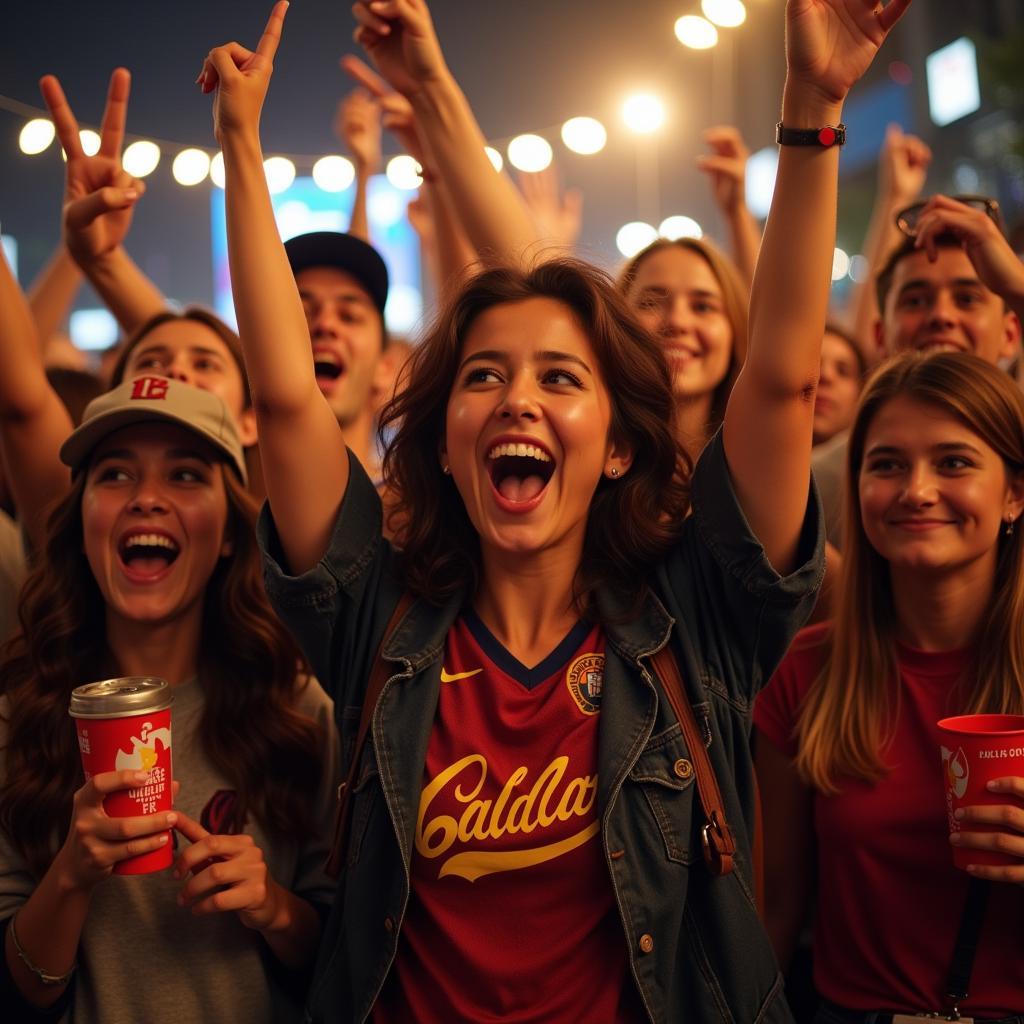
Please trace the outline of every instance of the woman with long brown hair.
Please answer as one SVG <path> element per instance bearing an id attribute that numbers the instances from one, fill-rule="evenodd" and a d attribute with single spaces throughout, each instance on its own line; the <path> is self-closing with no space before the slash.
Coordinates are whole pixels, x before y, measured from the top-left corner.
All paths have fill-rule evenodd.
<path id="1" fill-rule="evenodd" d="M 816 986 L 827 1002 L 820 1023 L 876 1021 L 875 1013 L 948 1014 L 948 981 L 970 877 L 954 865 L 949 844 L 1007 852 L 1021 861 L 1010 867 L 974 867 L 974 876 L 1005 883 L 989 902 L 961 1012 L 978 1020 L 1022 1020 L 1024 993 L 1020 923 L 1024 914 L 1024 778 L 1003 778 L 992 790 L 1005 795 L 1005 806 L 966 809 L 962 830 L 950 835 L 940 770 L 938 719 L 971 712 L 1024 713 L 1024 540 L 1017 522 L 1024 507 L 1024 397 L 1005 372 L 966 354 L 906 355 L 882 367 L 867 384 L 850 434 L 845 503 L 846 543 L 833 620 L 805 630 L 758 701 L 755 718 L 760 734 L 756 756 L 766 820 L 767 923 L 781 962 L 789 960 L 817 876 L 817 903 L 814 948 Z M 975 822 L 996 825 L 994 832 L 970 831 Z"/>
<path id="2" fill-rule="evenodd" d="M 661 342 L 672 374 L 680 441 L 693 459 L 697 457 L 711 436 L 723 423 L 728 399 L 744 359 L 747 340 L 749 291 L 734 263 L 707 239 L 685 238 L 676 240 L 658 239 L 635 256 L 621 270 L 617 284 L 640 322 Z"/>
<path id="3" fill-rule="evenodd" d="M 330 900 L 321 868 L 337 758 L 329 701 L 305 670 L 297 648 L 268 605 L 263 591 L 242 447 L 223 400 L 177 380 L 149 375 L 123 385 L 94 401 L 60 452 L 74 474 L 70 492 L 55 509 L 21 604 L 22 633 L 9 644 L 0 668 L 3 773 L 0 782 L 0 915 L 5 931 L 0 987 L 5 1008 L 55 1017 L 70 1006 L 75 1021 L 291 1020 L 298 1008 L 281 979 L 309 964 L 320 930 L 317 906 Z M 173 771 L 180 786 L 172 812 L 113 819 L 103 811 L 104 795 L 145 784 L 136 771 L 104 772 L 85 781 L 68 703 L 73 687 L 109 677 L 160 675 L 172 686 Z M 172 827 L 192 845 L 178 847 L 173 873 L 110 878 L 117 861 L 161 847 Z"/>
<path id="4" fill-rule="evenodd" d="M 833 244 L 838 155 L 824 147 L 785 150 L 753 291 L 750 350 L 722 426 L 691 473 L 675 432 L 673 392 L 664 356 L 604 273 L 571 261 L 485 271 L 455 296 L 411 361 L 406 389 L 384 418 L 400 424 L 385 461 L 385 478 L 406 513 L 394 546 L 382 538 L 380 498 L 349 452 L 316 385 L 301 306 L 277 232 L 262 166 L 259 119 L 288 5 L 278 2 L 255 52 L 231 43 L 208 53 L 198 83 L 214 96 L 214 128 L 225 158 L 228 236 L 235 304 L 256 407 L 270 504 L 262 524 L 270 594 L 334 694 L 343 733 L 367 729 L 353 771 L 343 878 L 325 934 L 308 1010 L 313 1020 L 589 1022 L 692 1019 L 780 1022 L 789 1020 L 776 967 L 756 916 L 750 858 L 753 784 L 747 739 L 752 698 L 809 610 L 821 573 L 821 531 L 809 473 L 812 408 L 829 282 L 819 271 Z M 462 95 L 447 70 L 423 0 L 357 2 L 358 36 L 385 78 L 412 102 L 448 189 L 493 173 Z M 791 1 L 784 117 L 795 130 L 837 121 L 847 90 L 861 75 L 908 0 L 876 12 L 863 0 Z M 724 805 L 706 814 L 706 752 Z M 384 638 L 403 591 L 413 600 Z M 665 648 L 686 680 L 674 687 Z"/>

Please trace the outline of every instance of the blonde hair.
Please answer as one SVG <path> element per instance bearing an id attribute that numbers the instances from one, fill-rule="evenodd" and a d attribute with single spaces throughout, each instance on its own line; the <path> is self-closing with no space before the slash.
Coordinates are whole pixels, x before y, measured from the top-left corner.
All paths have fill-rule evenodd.
<path id="1" fill-rule="evenodd" d="M 671 247 L 676 247 L 693 252 L 708 264 L 722 291 L 724 313 L 732 329 L 732 344 L 728 371 L 714 392 L 712 404 L 712 419 L 709 425 L 709 435 L 723 422 L 730 392 L 745 358 L 748 333 L 749 290 L 735 264 L 709 240 L 692 238 L 669 239 L 659 238 L 630 259 L 620 271 L 617 281 L 618 290 L 629 302 L 629 294 L 635 282 L 641 264 L 650 256 Z"/>
<path id="2" fill-rule="evenodd" d="M 942 411 L 963 423 L 1002 458 L 1009 480 L 1024 476 L 1024 396 L 1004 372 L 974 355 L 906 353 L 881 366 L 865 387 L 850 434 L 846 469 L 844 555 L 826 661 L 801 710 L 796 729 L 798 771 L 807 782 L 826 795 L 838 792 L 837 777 L 876 782 L 887 774 L 880 753 L 893 732 L 899 707 L 896 625 L 887 561 L 870 545 L 861 519 L 858 484 L 867 432 L 878 411 L 895 397 L 905 397 Z M 1024 713 L 1024 541 L 1021 530 L 992 539 L 999 546 L 992 597 L 978 640 L 976 657 L 952 696 L 951 714 L 983 712 Z"/>

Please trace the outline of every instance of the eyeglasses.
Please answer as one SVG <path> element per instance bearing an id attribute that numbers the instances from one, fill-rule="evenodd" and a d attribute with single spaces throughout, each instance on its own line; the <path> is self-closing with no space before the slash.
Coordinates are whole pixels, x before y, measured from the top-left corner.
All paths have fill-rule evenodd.
<path id="1" fill-rule="evenodd" d="M 1003 233 L 1004 227 L 998 202 L 994 199 L 985 196 L 968 194 L 951 196 L 954 200 L 974 209 L 984 212 L 997 226 Z M 921 200 L 899 211 L 896 215 L 895 221 L 896 225 L 902 233 L 911 238 L 916 237 L 921 214 L 927 204 L 927 200 Z"/>

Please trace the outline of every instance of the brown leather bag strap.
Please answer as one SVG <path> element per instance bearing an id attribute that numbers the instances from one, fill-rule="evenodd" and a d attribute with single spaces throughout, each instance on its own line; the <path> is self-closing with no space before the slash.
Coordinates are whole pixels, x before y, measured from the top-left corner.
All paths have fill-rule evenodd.
<path id="1" fill-rule="evenodd" d="M 347 847 L 350 800 L 375 708 L 391 672 L 383 656 L 383 651 L 395 628 L 413 602 L 413 596 L 406 592 L 401 597 L 386 626 L 373 663 L 361 712 L 355 743 L 346 778 L 338 787 L 338 800 L 335 811 L 330 852 L 324 867 L 329 876 L 336 878 L 340 875 Z"/>
<path id="2" fill-rule="evenodd" d="M 667 646 L 652 656 L 652 662 L 665 694 L 675 713 L 690 752 L 700 799 L 706 821 L 702 831 L 704 861 L 713 875 L 719 876 L 728 874 L 733 870 L 736 847 L 734 836 L 727 821 L 720 791 L 715 774 L 706 750 L 703 737 L 686 694 L 677 661 L 670 648 Z"/>

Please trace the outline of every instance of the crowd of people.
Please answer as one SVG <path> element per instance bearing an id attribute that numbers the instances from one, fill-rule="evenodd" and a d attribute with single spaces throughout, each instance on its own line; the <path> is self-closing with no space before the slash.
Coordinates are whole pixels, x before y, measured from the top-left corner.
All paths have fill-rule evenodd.
<path id="1" fill-rule="evenodd" d="M 278 0 L 254 49 L 233 42 L 207 51 L 195 85 L 212 98 L 214 130 L 224 158 L 227 235 L 237 332 L 199 305 L 174 311 L 126 251 L 133 210 L 146 188 L 120 166 L 131 75 L 113 70 L 97 154 L 83 152 L 73 109 L 55 76 L 40 84 L 67 159 L 62 247 L 28 296 L 0 261 L 0 498 L 0 1003 L 5 1021 L 393 1022 L 899 1024 L 919 1017 L 1024 1024 L 1024 771 L 995 779 L 990 804 L 965 808 L 951 833 L 939 767 L 938 719 L 970 711 L 1024 715 L 1024 395 L 1016 376 L 1024 311 L 1024 265 L 1008 244 L 994 200 L 924 194 L 930 153 L 920 140 L 891 128 L 879 159 L 881 187 L 865 250 L 873 273 L 837 319 L 828 314 L 844 101 L 912 0 L 788 0 L 778 179 L 763 233 L 743 203 L 744 143 L 733 127 L 710 128 L 701 164 L 728 225 L 728 243 L 658 239 L 612 276 L 574 256 L 583 200 L 549 173 L 515 181 L 491 167 L 473 111 L 446 63 L 424 0 L 359 0 L 353 8 L 364 55 L 342 60 L 356 83 L 336 122 L 358 169 L 351 230 L 280 239 L 264 174 L 259 123 L 289 5 Z M 147 783 L 146 769 L 84 774 L 69 696 L 83 681 L 158 675 L 173 692 L 174 807 L 128 818 L 106 813 L 106 797 Z M 383 129 L 422 164 L 423 189 L 409 210 L 439 304 L 417 342 L 388 336 L 388 269 L 369 238 L 366 184 L 379 167 Z M 53 367 L 54 335 L 83 274 L 124 331 L 102 378 Z M 174 844 L 171 869 L 118 875 L 116 865 Z M 952 848 L 1002 852 L 1009 863 L 956 868 Z M 814 1002 L 805 1007 L 794 961 L 812 955 Z"/>

